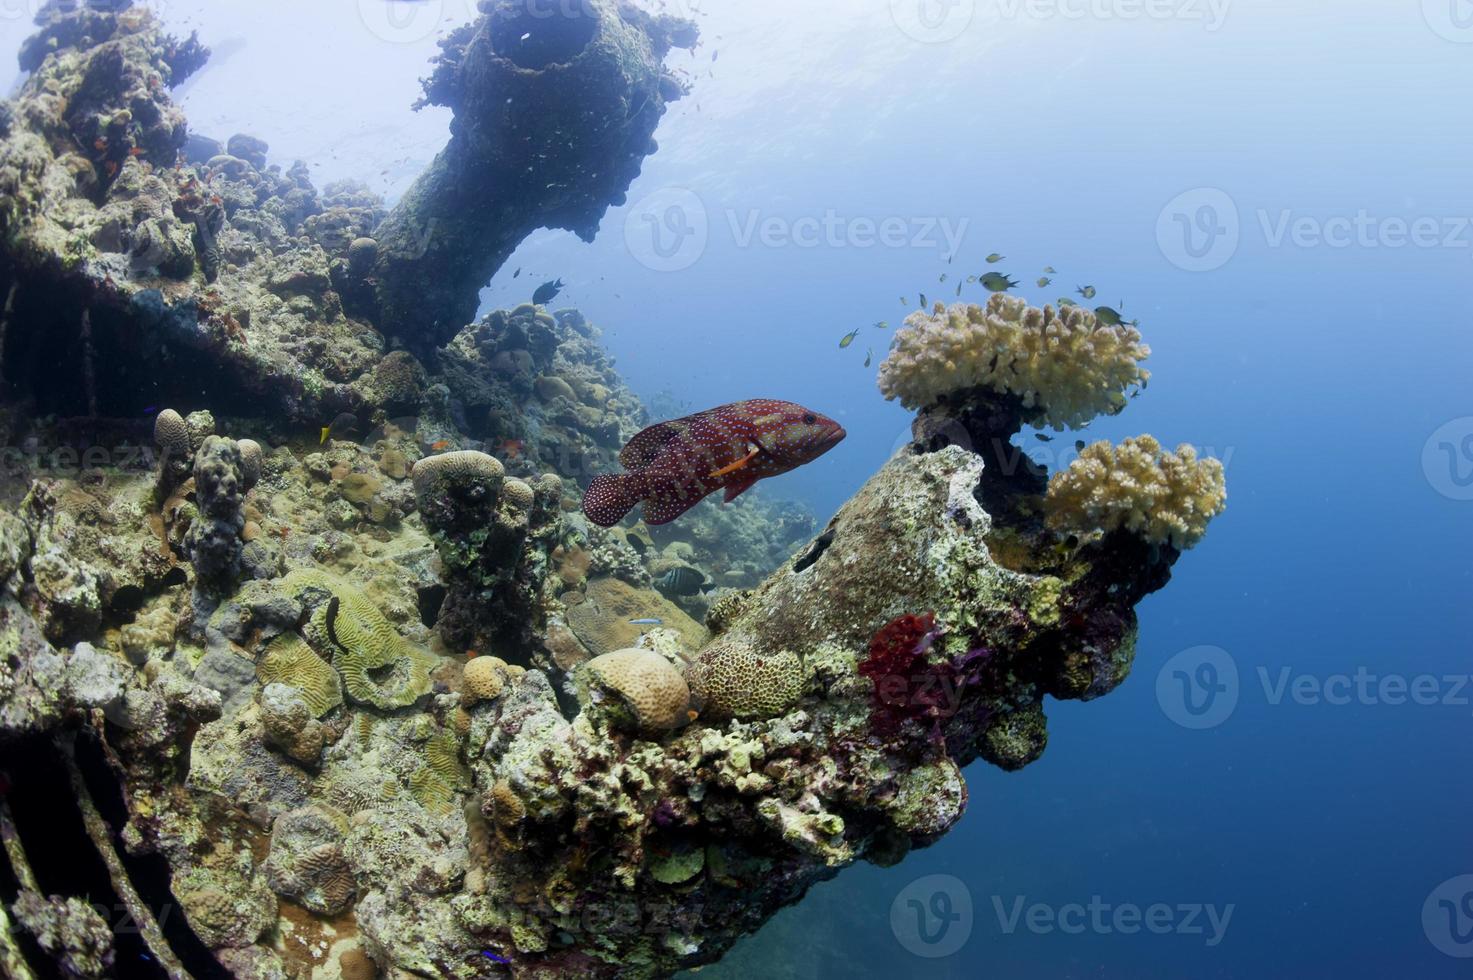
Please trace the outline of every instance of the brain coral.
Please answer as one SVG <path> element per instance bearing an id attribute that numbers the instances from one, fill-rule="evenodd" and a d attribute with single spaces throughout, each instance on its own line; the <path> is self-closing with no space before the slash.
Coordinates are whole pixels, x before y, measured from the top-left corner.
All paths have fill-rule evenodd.
<path id="1" fill-rule="evenodd" d="M 750 645 L 736 638 L 722 638 L 705 649 L 692 669 L 691 682 L 703 704 L 703 716 L 709 720 L 769 718 L 784 714 L 795 705 L 801 696 L 804 679 L 802 661 L 794 654 L 787 651 L 759 655 Z"/>
<path id="2" fill-rule="evenodd" d="M 186 458 L 192 455 L 190 431 L 183 418 L 174 409 L 162 409 L 155 418 L 154 435 L 155 440 L 166 460 Z"/>
<path id="3" fill-rule="evenodd" d="M 462 686 L 462 702 L 468 705 L 483 701 L 493 700 L 501 694 L 506 678 L 506 663 L 499 658 L 492 656 L 481 656 L 471 660 L 464 666 Z"/>
<path id="4" fill-rule="evenodd" d="M 1211 519 L 1226 509 L 1226 493 L 1223 466 L 1217 459 L 1199 459 L 1193 446 L 1182 444 L 1175 453 L 1163 451 L 1156 439 L 1146 434 L 1114 446 L 1102 440 L 1085 448 L 1077 460 L 1051 478 L 1045 502 L 1048 524 L 1059 530 L 1083 534 L 1125 529 L 1154 544 L 1168 544 L 1179 549 L 1189 549 L 1202 538 Z"/>
<path id="5" fill-rule="evenodd" d="M 342 686 L 337 672 L 295 633 L 285 633 L 271 641 L 256 668 L 257 679 L 263 686 L 273 683 L 281 683 L 299 689 L 315 717 L 321 717 L 343 702 Z"/>
<path id="6" fill-rule="evenodd" d="M 519 479 L 507 479 L 503 485 L 503 492 L 508 502 L 514 507 L 520 510 L 529 510 L 534 502 L 534 490 L 530 485 Z"/>
<path id="7" fill-rule="evenodd" d="M 430 690 L 430 656 L 416 649 L 398 633 L 378 608 L 357 589 L 316 570 L 303 569 L 292 572 L 283 581 L 284 590 L 296 597 L 313 590 L 330 597 L 319 609 L 328 639 L 338 649 L 334 661 L 348 695 L 353 700 L 387 710 L 408 706 Z"/>
<path id="8" fill-rule="evenodd" d="M 241 458 L 242 482 L 243 490 L 247 491 L 254 487 L 261 475 L 263 456 L 263 450 L 259 443 L 251 439 L 240 439 L 237 443 Z"/>
<path id="9" fill-rule="evenodd" d="M 894 338 L 891 352 L 880 367 L 879 388 L 888 400 L 899 398 L 908 409 L 923 409 L 948 394 L 978 387 L 1018 397 L 1025 408 L 1037 410 L 1037 421 L 1057 429 L 1080 426 L 1101 413 L 1116 413 L 1124 406 L 1129 388 L 1144 384 L 1150 374 L 1139 365 L 1150 353 L 1132 325 L 1106 326 L 1081 307 L 1035 309 L 1019 298 L 995 293 L 985 307 L 960 304 L 912 314 Z"/>
<path id="10" fill-rule="evenodd" d="M 660 654 L 644 649 L 625 649 L 595 657 L 586 666 L 590 686 L 614 694 L 632 716 L 633 726 L 641 730 L 668 730 L 682 726 L 690 720 L 690 689 L 680 669 Z"/>
<path id="11" fill-rule="evenodd" d="M 417 502 L 422 511 L 433 512 L 440 497 L 449 492 L 461 495 L 481 493 L 493 497 L 499 494 L 504 477 L 504 467 L 497 459 L 481 452 L 466 450 L 426 457 L 413 464 L 412 479 Z"/>

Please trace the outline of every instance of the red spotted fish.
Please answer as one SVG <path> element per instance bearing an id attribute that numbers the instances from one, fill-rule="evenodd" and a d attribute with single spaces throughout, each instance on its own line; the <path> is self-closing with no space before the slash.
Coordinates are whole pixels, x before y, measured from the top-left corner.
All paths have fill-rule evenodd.
<path id="1" fill-rule="evenodd" d="M 818 458 L 845 438 L 846 432 L 836 421 L 791 402 L 768 399 L 756 399 L 732 403 L 646 428 L 633 437 L 620 453 L 620 461 L 629 472 L 596 476 L 583 496 L 583 511 L 593 523 L 606 527 L 615 525 L 637 505 L 643 503 L 643 520 L 650 525 L 661 525 L 676 519 L 709 494 L 722 489 L 729 503 L 761 479 L 777 476 Z"/>

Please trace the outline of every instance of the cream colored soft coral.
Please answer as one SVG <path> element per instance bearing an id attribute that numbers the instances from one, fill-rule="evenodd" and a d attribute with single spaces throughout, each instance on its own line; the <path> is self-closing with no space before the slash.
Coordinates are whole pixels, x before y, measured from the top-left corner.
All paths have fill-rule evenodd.
<path id="1" fill-rule="evenodd" d="M 879 387 L 887 399 L 899 398 L 908 409 L 920 409 L 951 393 L 979 387 L 1020 397 L 1025 408 L 1042 410 L 1037 421 L 1057 429 L 1079 426 L 1098 415 L 1123 409 L 1129 388 L 1145 384 L 1150 374 L 1139 365 L 1151 352 L 1132 325 L 1107 326 L 1081 307 L 1030 307 L 1023 299 L 995 293 L 985 307 L 960 304 L 912 314 L 897 333 L 891 351 L 880 367 Z"/>
<path id="2" fill-rule="evenodd" d="M 1046 499 L 1047 522 L 1055 529 L 1083 534 L 1122 529 L 1138 534 L 1148 542 L 1189 549 L 1202 538 L 1210 520 L 1226 508 L 1226 494 L 1223 465 L 1214 458 L 1199 459 L 1194 447 L 1182 443 L 1174 453 L 1164 451 L 1156 439 L 1148 435 L 1127 439 L 1116 447 L 1103 440 L 1086 447 L 1075 462 L 1051 478 Z"/>

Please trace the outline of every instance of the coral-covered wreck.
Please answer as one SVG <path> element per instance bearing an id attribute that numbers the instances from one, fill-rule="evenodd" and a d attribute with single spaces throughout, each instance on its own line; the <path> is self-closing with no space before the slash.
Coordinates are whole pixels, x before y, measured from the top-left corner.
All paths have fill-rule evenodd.
<path id="1" fill-rule="evenodd" d="M 891 863 L 948 832 L 968 802 L 961 767 L 976 758 L 1016 770 L 1045 750 L 1045 698 L 1092 699 L 1112 691 L 1131 670 L 1138 600 L 1159 587 L 1225 501 L 1221 467 L 1148 439 L 1095 447 L 1051 480 L 1010 445 L 1023 424 L 1075 426 L 1124 406 L 1148 352 L 1134 328 L 1005 299 L 914 314 L 880 373 L 883 391 L 919 411 L 913 438 L 825 525 L 760 497 L 698 508 L 675 527 L 592 527 L 577 511 L 578 491 L 648 419 L 577 311 L 524 306 L 473 320 L 476 289 L 530 229 L 558 225 L 589 235 L 635 174 L 665 103 L 683 92 L 661 61 L 695 29 L 614 0 L 589 0 L 535 65 L 512 61 L 498 38 L 527 27 L 517 0 L 487 0 L 480 19 L 447 39 L 427 96 L 456 108 L 457 136 L 393 212 L 359 186 L 313 187 L 300 164 L 283 172 L 260 139 L 192 137 L 167 92 L 205 59 L 197 42 L 167 38 L 145 10 L 48 5 L 22 60 L 33 75 L 0 112 L 0 443 L 8 447 L 0 488 L 0 897 L 0 973 L 26 978 L 47 962 L 78 976 L 421 977 L 661 976 L 711 961 L 814 883 L 857 860 Z M 502 180 L 555 137 L 561 150 L 533 196 L 507 185 L 517 208 L 458 209 L 459 180 Z M 494 108 L 507 85 L 550 108 L 534 121 Z M 660 589 L 681 568 L 721 586 L 708 597 Z"/>

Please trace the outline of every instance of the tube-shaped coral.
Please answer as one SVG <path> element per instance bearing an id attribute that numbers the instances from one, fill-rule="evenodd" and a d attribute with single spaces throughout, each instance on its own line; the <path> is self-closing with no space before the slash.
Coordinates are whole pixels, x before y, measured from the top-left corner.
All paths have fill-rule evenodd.
<path id="1" fill-rule="evenodd" d="M 944 396 L 978 387 L 1018 398 L 1024 408 L 1034 410 L 1034 421 L 1057 429 L 1080 426 L 1101 414 L 1118 412 L 1125 405 L 1129 389 L 1145 384 L 1150 374 L 1139 364 L 1150 355 L 1134 325 L 1106 326 L 1084 308 L 1030 307 L 1020 298 L 995 293 L 985 307 L 961 304 L 912 314 L 894 338 L 891 352 L 880 367 L 879 386 L 886 399 L 899 399 L 908 409 L 926 408 Z"/>
<path id="2" fill-rule="evenodd" d="M 1144 435 L 1126 440 L 1116 447 L 1103 440 L 1087 447 L 1071 465 L 1051 478 L 1045 503 L 1048 523 L 1056 529 L 1082 534 L 1126 529 L 1153 544 L 1167 544 L 1182 550 L 1192 548 L 1205 534 L 1208 523 L 1226 508 L 1226 493 L 1223 466 L 1216 458 L 1199 459 L 1194 446 L 1180 444 L 1175 453 L 1164 451 L 1155 437 Z"/>

